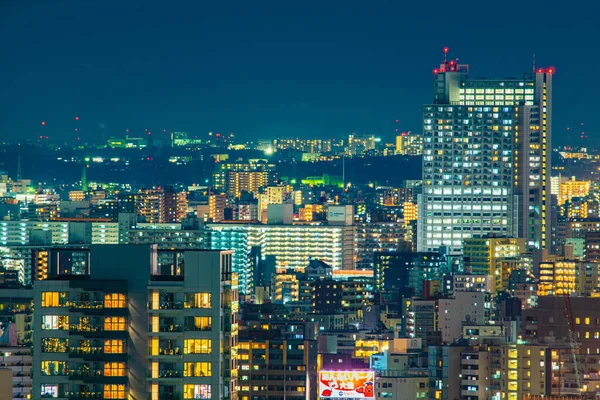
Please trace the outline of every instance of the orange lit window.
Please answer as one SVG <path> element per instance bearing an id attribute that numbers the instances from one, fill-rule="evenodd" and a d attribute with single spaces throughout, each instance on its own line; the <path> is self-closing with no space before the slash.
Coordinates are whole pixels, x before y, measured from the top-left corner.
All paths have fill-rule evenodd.
<path id="1" fill-rule="evenodd" d="M 125 385 L 121 384 L 106 384 L 108 385 L 104 385 L 104 399 L 125 399 Z"/>
<path id="2" fill-rule="evenodd" d="M 122 340 L 105 340 L 104 343 L 104 352 L 108 354 L 120 354 L 124 353 L 124 341 Z"/>
<path id="3" fill-rule="evenodd" d="M 109 377 L 120 377 L 125 376 L 125 364 L 123 363 L 116 362 L 113 362 L 109 363 L 105 363 L 104 366 L 104 376 Z"/>
<path id="4" fill-rule="evenodd" d="M 125 296 L 124 294 L 116 293 L 108 293 L 110 294 L 105 294 L 104 305 L 105 308 L 124 308 L 126 307 Z"/>
<path id="5" fill-rule="evenodd" d="M 125 317 L 105 317 L 104 322 L 104 330 L 107 331 L 124 331 L 126 328 L 126 322 Z"/>

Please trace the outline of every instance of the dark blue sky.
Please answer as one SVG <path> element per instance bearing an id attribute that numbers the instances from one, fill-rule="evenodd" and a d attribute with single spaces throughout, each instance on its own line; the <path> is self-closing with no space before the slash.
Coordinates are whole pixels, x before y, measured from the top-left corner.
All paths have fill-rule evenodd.
<path id="1" fill-rule="evenodd" d="M 470 65 L 472 76 L 520 76 L 532 68 L 532 54 L 536 53 L 538 66 L 556 66 L 554 117 L 555 142 L 565 143 L 565 128 L 585 122 L 591 142 L 600 143 L 600 121 L 597 116 L 600 81 L 597 20 L 600 8 L 594 1 L 421 1 L 333 1 L 83 0 L 0 0 L 0 139 L 36 137 L 42 130 L 51 137 L 75 138 L 75 116 L 80 116 L 80 136 L 99 135 L 98 121 L 106 126 L 107 135 L 122 135 L 128 127 L 133 132 L 182 130 L 202 136 L 208 131 L 231 132 L 244 139 L 284 136 L 340 136 L 354 131 L 369 132 L 392 137 L 395 118 L 400 120 L 400 129 L 420 131 L 421 105 L 432 100 L 432 69 L 440 63 L 443 46 L 449 46 L 451 55 Z"/>

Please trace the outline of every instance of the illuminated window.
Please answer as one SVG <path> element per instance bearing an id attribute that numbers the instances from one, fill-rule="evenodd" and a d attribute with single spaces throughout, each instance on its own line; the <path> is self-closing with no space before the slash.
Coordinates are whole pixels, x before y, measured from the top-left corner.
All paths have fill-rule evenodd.
<path id="1" fill-rule="evenodd" d="M 42 352 L 53 353 L 67 353 L 68 349 L 69 340 L 65 338 L 42 338 Z"/>
<path id="2" fill-rule="evenodd" d="M 184 384 L 184 394 L 183 399 L 211 399 L 211 385 L 205 384 Z"/>
<path id="3" fill-rule="evenodd" d="M 185 308 L 211 308 L 211 293 L 187 293 L 185 296 Z"/>
<path id="4" fill-rule="evenodd" d="M 57 398 L 58 396 L 58 385 L 54 384 L 42 384 L 41 387 L 41 396 L 47 398 Z"/>
<path id="5" fill-rule="evenodd" d="M 104 399 L 125 399 L 125 385 L 121 384 L 108 384 L 104 385 Z"/>
<path id="6" fill-rule="evenodd" d="M 42 298 L 41 307 L 63 307 L 67 305 L 67 292 L 42 292 Z"/>
<path id="7" fill-rule="evenodd" d="M 186 321 L 188 325 L 193 325 L 188 327 L 189 330 L 194 330 L 198 331 L 199 330 L 206 331 L 211 330 L 212 326 L 212 317 L 190 317 L 190 320 Z"/>
<path id="8" fill-rule="evenodd" d="M 126 328 L 126 322 L 125 317 L 105 317 L 104 322 L 104 330 L 107 331 L 124 331 Z"/>
<path id="9" fill-rule="evenodd" d="M 69 316 L 45 315 L 42 318 L 42 330 L 69 330 Z"/>
<path id="10" fill-rule="evenodd" d="M 585 325 L 590 325 L 590 318 L 588 317 L 587 316 L 584 320 Z"/>
<path id="11" fill-rule="evenodd" d="M 185 362 L 184 365 L 184 377 L 208 377 L 212 376 L 212 364 L 209 362 Z"/>
<path id="12" fill-rule="evenodd" d="M 122 354 L 125 352 L 124 349 L 124 341 L 122 340 L 105 340 L 104 343 L 104 352 L 108 354 Z"/>
<path id="13" fill-rule="evenodd" d="M 105 363 L 104 366 L 104 376 L 109 377 L 120 377 L 125 376 L 125 364 L 123 363 L 115 362 L 111 362 L 109 363 Z"/>
<path id="14" fill-rule="evenodd" d="M 126 307 L 125 296 L 124 294 L 117 293 L 114 293 L 110 294 L 105 294 L 104 303 L 104 307 L 107 308 L 124 308 Z"/>
<path id="15" fill-rule="evenodd" d="M 211 340 L 205 339 L 186 339 L 184 342 L 184 354 L 210 354 L 212 351 L 212 344 Z"/>
<path id="16" fill-rule="evenodd" d="M 46 375 L 55 376 L 66 375 L 67 371 L 67 363 L 63 361 L 41 361 L 41 374 Z"/>
<path id="17" fill-rule="evenodd" d="M 575 323 L 577 324 L 581 324 L 581 321 L 579 317 L 576 317 L 575 319 Z"/>

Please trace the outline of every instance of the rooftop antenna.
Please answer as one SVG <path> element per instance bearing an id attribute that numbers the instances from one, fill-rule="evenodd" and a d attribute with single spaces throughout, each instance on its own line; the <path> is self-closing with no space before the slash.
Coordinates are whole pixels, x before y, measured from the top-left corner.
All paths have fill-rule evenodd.
<path id="1" fill-rule="evenodd" d="M 534 52 L 533 54 L 533 72 L 535 75 L 536 71 L 536 56 Z"/>
<path id="2" fill-rule="evenodd" d="M 444 56 L 444 64 L 446 64 L 447 60 L 447 55 L 449 51 L 449 49 L 447 46 L 443 48 Z"/>

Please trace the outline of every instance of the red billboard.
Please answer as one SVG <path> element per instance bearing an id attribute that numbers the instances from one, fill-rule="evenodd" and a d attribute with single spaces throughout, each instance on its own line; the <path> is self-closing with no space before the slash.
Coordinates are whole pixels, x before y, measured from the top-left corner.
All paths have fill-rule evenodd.
<path id="1" fill-rule="evenodd" d="M 322 398 L 374 398 L 374 371 L 368 370 L 364 371 L 319 371 L 319 397 Z"/>

